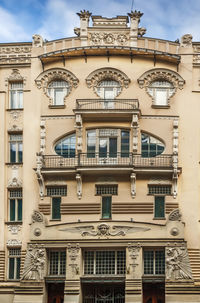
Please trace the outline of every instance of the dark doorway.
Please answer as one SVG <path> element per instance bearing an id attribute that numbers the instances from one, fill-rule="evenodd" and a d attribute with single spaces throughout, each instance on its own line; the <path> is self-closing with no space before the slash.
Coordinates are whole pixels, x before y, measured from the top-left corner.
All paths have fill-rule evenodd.
<path id="1" fill-rule="evenodd" d="M 163 283 L 143 283 L 143 303 L 165 303 L 165 284 Z"/>
<path id="2" fill-rule="evenodd" d="M 49 283 L 47 284 L 48 294 L 48 303 L 63 303 L 64 301 L 64 283 Z"/>

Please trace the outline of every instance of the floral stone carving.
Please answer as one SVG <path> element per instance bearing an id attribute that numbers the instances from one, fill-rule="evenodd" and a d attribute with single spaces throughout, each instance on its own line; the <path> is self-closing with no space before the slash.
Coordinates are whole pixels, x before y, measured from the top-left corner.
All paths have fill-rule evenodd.
<path id="1" fill-rule="evenodd" d="M 181 214 L 179 209 L 176 209 L 172 211 L 169 215 L 169 221 L 180 221 L 181 219 Z"/>
<path id="2" fill-rule="evenodd" d="M 42 280 L 44 276 L 45 255 L 45 250 L 43 246 L 34 245 L 30 245 L 27 251 L 27 253 L 25 259 L 24 268 L 21 280 Z"/>
<path id="3" fill-rule="evenodd" d="M 43 217 L 42 213 L 41 213 L 38 211 L 34 210 L 34 213 L 32 215 L 32 221 L 33 223 L 38 222 L 43 222 Z"/>
<path id="4" fill-rule="evenodd" d="M 192 273 L 189 261 L 189 259 L 186 247 L 172 247 L 170 248 L 166 248 L 166 279 L 171 280 L 192 279 Z"/>

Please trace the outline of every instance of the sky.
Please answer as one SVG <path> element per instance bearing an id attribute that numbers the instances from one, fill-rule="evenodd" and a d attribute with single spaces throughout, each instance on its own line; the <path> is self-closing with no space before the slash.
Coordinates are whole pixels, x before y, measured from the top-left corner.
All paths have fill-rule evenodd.
<path id="1" fill-rule="evenodd" d="M 33 33 L 42 35 L 43 39 L 49 40 L 53 40 L 62 38 L 75 36 L 73 31 L 74 27 L 79 27 L 79 18 L 76 13 L 83 9 L 88 10 L 94 15 L 101 15 L 105 17 L 114 17 L 118 15 L 125 15 L 132 10 L 139 10 L 144 13 L 141 19 L 140 26 L 145 27 L 147 31 L 145 36 L 150 37 L 164 39 L 173 41 L 185 34 L 191 33 L 193 37 L 193 41 L 200 41 L 200 0 L 0 0 L 0 43 L 11 42 L 31 42 Z"/>

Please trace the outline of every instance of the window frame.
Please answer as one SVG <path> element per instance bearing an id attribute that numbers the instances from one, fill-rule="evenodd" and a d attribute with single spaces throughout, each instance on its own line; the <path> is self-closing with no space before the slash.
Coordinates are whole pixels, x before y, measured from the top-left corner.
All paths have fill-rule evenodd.
<path id="1" fill-rule="evenodd" d="M 52 100 L 52 105 L 51 103 L 50 107 L 60 108 L 61 107 L 65 107 L 65 98 L 69 95 L 70 91 L 70 86 L 69 82 L 63 79 L 54 79 L 50 81 L 47 86 L 47 93 L 48 97 Z M 62 101 L 59 105 L 58 100 L 59 102 L 58 97 L 56 101 L 56 92 L 63 90 L 62 91 Z M 58 85 L 57 87 L 56 85 L 51 87 L 50 88 L 51 84 L 60 83 L 64 83 L 65 81 L 66 85 L 67 86 Z"/>
<path id="2" fill-rule="evenodd" d="M 104 220 L 111 220 L 112 218 L 112 195 L 101 195 L 101 219 Z M 110 199 L 109 204 L 110 204 L 109 207 L 109 217 L 107 217 L 104 215 L 103 214 L 103 208 L 105 208 L 105 203 L 109 202 L 107 201 L 103 201 L 108 198 Z M 108 207 L 107 205 L 106 208 Z"/>
<path id="3" fill-rule="evenodd" d="M 13 82 L 9 82 L 9 108 L 13 110 L 19 109 L 23 109 L 24 95 L 24 85 L 23 81 L 11 81 Z M 13 85 L 17 85 L 15 84 L 22 84 L 22 86 L 17 88 L 18 87 L 14 88 L 14 87 L 12 88 Z M 12 97 L 13 93 L 17 93 L 16 94 L 16 101 L 14 100 L 15 98 L 15 97 Z M 22 96 L 21 99 L 23 100 L 20 100 L 20 95 Z M 16 102 L 16 107 L 14 104 L 14 103 Z M 13 100 L 15 101 L 13 103 L 12 99 Z"/>
<path id="4" fill-rule="evenodd" d="M 152 106 L 152 107 L 157 108 L 169 108 L 169 101 L 171 97 L 175 94 L 176 89 L 173 84 L 173 83 L 165 79 L 159 78 L 160 79 L 155 79 L 148 85 L 147 90 L 148 93 L 151 97 L 153 101 Z M 157 94 L 160 91 L 164 91 L 165 93 L 165 98 L 166 100 L 165 104 L 159 103 L 158 104 L 158 100 L 159 102 Z M 168 83 L 169 85 L 168 87 L 163 84 L 164 85 L 154 85 L 157 83 Z"/>
<path id="5" fill-rule="evenodd" d="M 54 152 L 59 156 L 67 159 L 71 159 L 76 157 L 76 144 L 77 140 L 76 137 L 76 133 L 72 132 L 74 133 L 71 133 L 61 138 L 55 142 L 54 147 Z M 67 151 L 66 155 L 63 153 L 64 149 L 63 147 L 64 143 L 63 145 L 62 141 L 69 139 L 69 143 L 65 143 L 68 144 L 69 144 L 70 148 L 65 150 Z M 61 144 L 61 153 L 56 152 L 56 146 L 58 145 Z M 73 137 L 72 141 L 73 140 L 75 139 L 75 143 L 71 142 L 71 138 Z M 74 152 L 71 152 L 71 150 L 74 150 Z M 71 148 L 73 147 L 74 149 Z"/>
<path id="6" fill-rule="evenodd" d="M 144 131 L 142 131 L 141 134 L 141 157 L 144 158 L 154 158 L 158 156 L 163 155 L 164 152 L 166 148 L 166 143 L 165 145 L 164 141 L 155 136 Z M 147 137 L 146 138 L 150 142 L 146 143 L 144 143 L 143 140 L 144 140 L 143 135 Z M 158 146 L 163 147 L 163 149 L 160 153 Z M 143 149 L 144 145 L 145 144 L 147 145 L 147 150 Z M 158 142 L 151 143 L 151 139 L 156 141 Z M 151 146 L 152 148 L 154 143 L 155 147 L 155 149 L 152 149 Z M 153 156 L 153 152 L 155 153 Z M 147 155 L 144 155 L 145 154 Z"/>
<path id="7" fill-rule="evenodd" d="M 165 249 L 163 248 L 159 248 L 156 247 L 152 248 L 144 248 L 143 251 L 143 275 L 144 277 L 151 276 L 157 277 L 160 276 L 165 276 Z M 145 252 L 153 252 L 153 273 L 145 273 Z M 163 262 L 163 266 L 162 268 L 163 272 L 161 273 L 156 273 L 156 252 L 162 252 L 164 253 L 162 261 Z"/>
<path id="8" fill-rule="evenodd" d="M 53 249 L 55 250 L 49 250 L 48 253 L 48 276 L 52 276 L 51 277 L 55 276 L 64 277 L 66 276 L 66 272 L 67 258 L 66 250 L 59 250 Z M 51 253 L 58 253 L 58 264 L 57 266 L 58 272 L 54 274 L 51 274 Z M 61 253 L 64 253 L 65 257 L 64 269 L 65 273 L 64 274 L 60 274 L 61 270 Z"/>
<path id="9" fill-rule="evenodd" d="M 9 222 L 23 222 L 23 193 L 22 188 L 17 188 L 19 189 L 8 189 L 8 212 Z M 12 221 L 11 216 L 11 201 L 14 201 L 14 218 Z M 11 194 L 11 192 L 16 192 L 19 191 L 21 192 L 21 196 L 16 196 L 18 195 L 12 197 Z M 20 205 L 21 203 L 21 207 Z M 21 216 L 21 220 L 20 218 Z"/>
<path id="10" fill-rule="evenodd" d="M 12 248 L 8 248 L 8 269 L 7 274 L 8 280 L 20 280 L 20 276 L 21 262 L 21 247 L 14 247 Z M 13 277 L 14 278 L 10 277 L 11 265 L 11 258 L 13 261 Z M 13 255 L 10 254 L 11 250 L 15 250 L 19 252 L 19 254 Z"/>
<path id="11" fill-rule="evenodd" d="M 9 133 L 9 163 L 17 163 L 22 164 L 23 162 L 23 134 L 21 133 Z M 15 151 L 12 147 L 12 145 L 15 146 Z M 12 156 L 13 157 L 15 158 L 13 162 L 12 160 Z M 14 156 L 13 156 L 12 152 L 13 153 L 14 151 Z M 14 138 L 15 136 L 15 140 Z"/>

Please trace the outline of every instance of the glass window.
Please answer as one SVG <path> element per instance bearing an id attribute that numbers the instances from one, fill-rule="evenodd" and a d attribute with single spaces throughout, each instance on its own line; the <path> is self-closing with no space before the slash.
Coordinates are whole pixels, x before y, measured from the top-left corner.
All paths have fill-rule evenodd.
<path id="1" fill-rule="evenodd" d="M 154 101 L 154 105 L 163 106 L 167 106 L 169 98 L 174 94 L 175 90 L 174 86 L 169 82 L 160 80 L 159 81 L 155 81 L 150 84 L 148 88 L 148 91 L 149 93 L 152 97 Z"/>
<path id="2" fill-rule="evenodd" d="M 105 80 L 104 80 L 98 83 L 97 88 L 97 93 L 100 97 L 100 98 L 104 99 L 103 106 L 104 104 L 104 108 L 113 109 L 114 107 L 114 102 L 110 101 L 117 97 L 121 91 L 121 87 L 119 82 L 109 79 Z"/>
<path id="3" fill-rule="evenodd" d="M 165 274 L 165 254 L 164 250 L 160 249 L 159 250 L 147 249 L 149 250 L 144 250 L 144 255 L 143 253 L 144 261 L 144 274 L 147 275 L 161 275 Z"/>
<path id="4" fill-rule="evenodd" d="M 20 279 L 20 272 L 21 254 L 21 249 L 19 248 L 11 248 L 13 249 L 9 249 L 8 254 L 8 273 L 8 279 L 14 280 L 18 279 L 16 280 Z"/>
<path id="5" fill-rule="evenodd" d="M 67 94 L 68 94 L 69 90 L 69 86 L 68 82 L 61 80 L 57 80 L 49 83 L 48 88 L 48 94 L 53 100 L 53 105 L 59 106 L 60 105 L 64 105 L 64 99 Z"/>
<path id="6" fill-rule="evenodd" d="M 129 157 L 129 146 L 130 144 L 129 139 L 130 141 L 129 136 L 129 131 L 121 131 L 121 157 Z"/>
<path id="7" fill-rule="evenodd" d="M 84 274 L 87 275 L 97 274 L 98 275 L 115 275 L 119 274 L 120 275 L 124 275 L 125 273 L 126 261 L 126 255 L 124 250 L 120 251 L 104 251 L 98 250 L 100 251 L 85 251 L 84 256 Z"/>
<path id="8" fill-rule="evenodd" d="M 165 216 L 165 197 L 163 196 L 155 196 L 154 199 L 155 199 L 154 202 L 154 217 L 157 218 L 164 218 Z"/>
<path id="9" fill-rule="evenodd" d="M 60 140 L 58 142 L 55 146 L 55 152 L 59 155 L 66 158 L 73 158 L 75 157 L 76 145 L 76 138 L 75 134 L 73 134 L 68 136 L 67 136 Z"/>
<path id="10" fill-rule="evenodd" d="M 102 219 L 110 219 L 112 214 L 111 212 L 112 202 L 112 196 L 102 196 Z"/>
<path id="11" fill-rule="evenodd" d="M 9 190 L 9 221 L 22 221 L 22 189 L 17 189 L 15 190 Z"/>
<path id="12" fill-rule="evenodd" d="M 164 151 L 165 147 L 164 143 L 163 143 L 159 140 L 156 138 L 145 133 L 142 133 L 141 136 L 141 151 L 142 157 L 154 157 L 161 154 Z"/>
<path id="13" fill-rule="evenodd" d="M 64 251 L 50 251 L 49 256 L 49 275 L 57 275 L 55 276 L 65 275 L 66 267 L 66 252 Z"/>
<path id="14" fill-rule="evenodd" d="M 61 197 L 52 197 L 52 219 L 57 220 L 61 219 L 61 213 L 60 209 L 61 203 Z"/>
<path id="15" fill-rule="evenodd" d="M 21 163 L 23 160 L 23 149 L 22 138 L 22 134 L 11 134 L 9 138 L 9 143 L 10 149 L 9 147 L 10 156 L 9 156 L 11 164 L 12 163 Z"/>
<path id="16" fill-rule="evenodd" d="M 15 82 L 10 84 L 10 108 L 13 109 L 19 109 L 23 108 L 23 83 L 21 82 Z"/>

